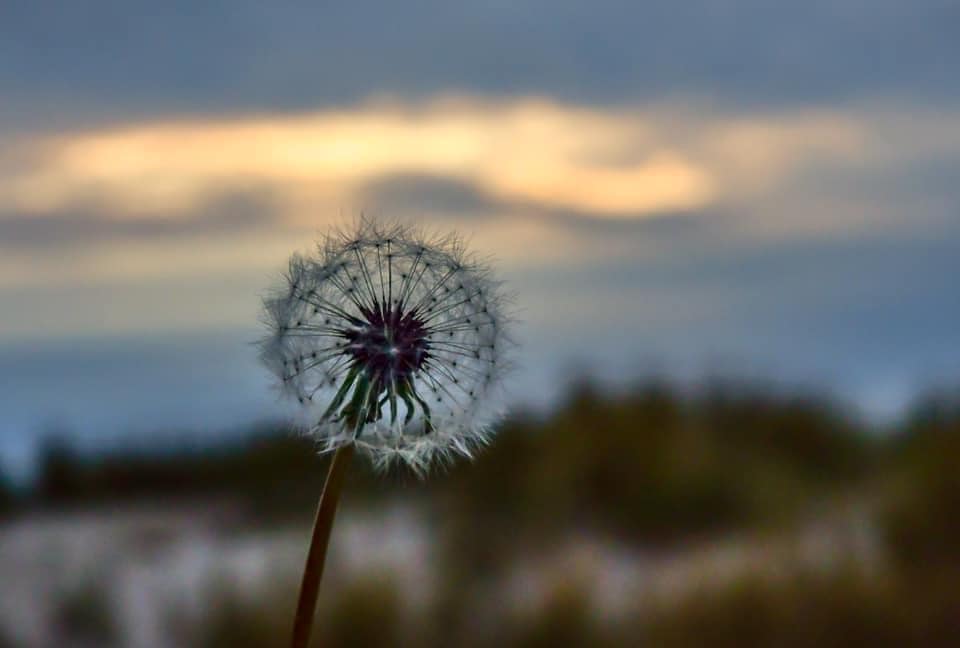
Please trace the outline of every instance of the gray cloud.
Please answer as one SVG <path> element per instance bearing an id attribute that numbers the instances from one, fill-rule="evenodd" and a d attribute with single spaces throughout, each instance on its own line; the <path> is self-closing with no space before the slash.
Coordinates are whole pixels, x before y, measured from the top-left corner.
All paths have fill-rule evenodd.
<path id="1" fill-rule="evenodd" d="M 478 187 L 463 180 L 433 175 L 413 174 L 399 174 L 380 177 L 367 183 L 358 190 L 358 199 L 365 209 L 370 209 L 376 213 L 416 215 L 426 210 L 433 212 L 444 212 L 454 218 L 469 217 L 481 217 L 509 206 L 488 196 Z"/>
<path id="2" fill-rule="evenodd" d="M 413 221 L 441 219 L 446 227 L 491 222 L 506 216 L 537 223 L 552 229 L 566 229 L 590 242 L 621 242 L 633 239 L 645 243 L 716 239 L 718 234 L 733 235 L 737 230 L 737 215 L 728 211 L 707 211 L 605 214 L 602 218 L 593 212 L 549 207 L 522 201 L 503 200 L 485 193 L 482 188 L 462 179 L 422 174 L 390 174 L 375 178 L 357 189 L 352 200 L 357 209 L 377 218 L 398 218 Z M 31 212 L 0 212 L 0 251 L 47 251 L 126 241 L 146 241 L 159 242 L 270 230 L 274 234 L 280 229 L 300 229 L 307 238 L 315 233 L 313 227 L 288 223 L 278 206 L 282 190 L 266 188 L 228 191 L 184 212 L 135 214 L 81 201 L 53 211 Z"/>
<path id="3" fill-rule="evenodd" d="M 647 100 L 680 95 L 736 104 L 817 103 L 860 97 L 891 96 L 930 101 L 959 97 L 953 64 L 960 56 L 960 7 L 940 0 L 903 1 L 821 0 L 799 3 L 756 0 L 673 2 L 558 2 L 527 0 L 505 3 L 453 3 L 431 0 L 397 3 L 360 2 L 270 3 L 242 0 L 225 5 L 175 1 L 162 3 L 93 1 L 82 3 L 7 3 L 0 16 L 0 83 L 4 98 L 3 118 L 22 124 L 104 119 L 104 115 L 133 117 L 156 113 L 299 108 L 352 102 L 378 92 L 413 96 L 452 90 L 506 95 L 541 93 L 585 103 Z"/>
<path id="4" fill-rule="evenodd" d="M 952 342 L 960 325 L 960 302 L 953 298 L 955 278 L 960 271 L 960 258 L 954 253 L 960 229 L 959 221 L 951 228 L 918 233 L 910 237 L 879 235 L 854 239 L 786 241 L 758 245 L 739 240 L 734 232 L 663 235 L 664 254 L 594 263 L 591 267 L 530 269 L 515 278 L 513 285 L 522 295 L 533 296 L 547 314 L 531 313 L 530 340 L 536 345 L 541 335 L 555 338 L 585 359 L 604 362 L 635 358 L 665 359 L 671 368 L 704 361 L 714 352 L 782 378 L 810 380 L 864 398 L 894 384 L 903 394 L 922 386 L 918 381 L 937 376 L 955 376 L 960 369 L 960 349 Z"/>
<path id="5" fill-rule="evenodd" d="M 917 386 L 910 381 L 960 368 L 960 353 L 946 345 L 960 325 L 960 303 L 950 298 L 960 262 L 954 250 L 960 237 L 960 217 L 948 206 L 960 204 L 955 186 L 943 174 L 943 162 L 905 161 L 891 169 L 805 176 L 800 185 L 815 196 L 841 191 L 870 205 L 879 200 L 908 204 L 919 194 L 935 198 L 926 213 L 901 213 L 897 227 L 864 228 L 852 236 L 843 231 L 816 231 L 758 240 L 752 215 L 731 208 L 628 219 L 599 219 L 594 215 L 567 211 L 535 210 L 527 205 L 499 202 L 458 180 L 418 176 L 393 176 L 368 185 L 367 192 L 381 202 L 413 213 L 440 205 L 454 213 L 468 212 L 476 218 L 515 211 L 574 233 L 594 248 L 635 245 L 636 255 L 593 259 L 588 264 L 560 262 L 526 267 L 510 281 L 526 302 L 531 353 L 557 353 L 555 348 L 539 349 L 549 343 L 602 363 L 643 357 L 668 358 L 671 367 L 685 358 L 701 362 L 715 351 L 782 375 L 838 386 L 870 396 L 892 383 L 907 391 Z M 772 205 L 762 217 L 774 222 L 783 215 Z"/>
<path id="6" fill-rule="evenodd" d="M 0 250 L 46 249 L 99 242 L 138 239 L 162 240 L 240 232 L 269 226 L 274 222 L 275 212 L 268 192 L 246 191 L 227 194 L 212 201 L 194 213 L 166 215 L 144 215 L 116 214 L 91 205 L 80 205 L 51 212 L 29 213 L 0 213 Z"/>
<path id="7" fill-rule="evenodd" d="M 462 179 L 436 175 L 414 174 L 395 174 L 378 177 L 357 189 L 357 202 L 376 215 L 388 215 L 415 218 L 424 214 L 440 214 L 452 220 L 470 219 L 475 220 L 512 214 L 548 222 L 557 227 L 566 227 L 594 234 L 631 235 L 641 232 L 650 235 L 661 233 L 683 232 L 715 225 L 718 219 L 727 219 L 729 214 L 713 213 L 707 215 L 702 211 L 679 212 L 669 211 L 659 213 L 607 212 L 600 218 L 596 213 L 573 209 L 553 208 L 529 202 L 502 199 L 488 194 L 482 188 Z"/>

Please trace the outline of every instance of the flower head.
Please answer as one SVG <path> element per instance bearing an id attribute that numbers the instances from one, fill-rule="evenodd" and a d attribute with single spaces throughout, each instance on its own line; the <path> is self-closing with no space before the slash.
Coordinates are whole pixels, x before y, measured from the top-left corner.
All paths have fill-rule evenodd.
<path id="1" fill-rule="evenodd" d="M 362 219 L 353 232 L 328 232 L 314 257 L 292 256 L 284 287 L 263 303 L 270 334 L 261 344 L 261 359 L 279 379 L 282 392 L 298 401 L 306 427 L 328 451 L 352 442 L 381 466 L 400 460 L 419 471 L 436 459 L 447 459 L 456 454 L 468 456 L 488 439 L 495 412 L 493 393 L 504 370 L 505 320 L 500 284 L 493 280 L 488 267 L 467 254 L 457 237 L 428 238 L 402 225 L 384 226 Z"/>

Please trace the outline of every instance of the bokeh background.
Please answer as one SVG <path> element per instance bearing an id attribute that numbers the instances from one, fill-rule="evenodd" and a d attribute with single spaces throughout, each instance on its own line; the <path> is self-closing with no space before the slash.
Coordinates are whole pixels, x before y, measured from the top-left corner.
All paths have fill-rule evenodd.
<path id="1" fill-rule="evenodd" d="M 317 627 L 327 646 L 954 645 L 960 640 L 960 480 L 954 467 L 959 452 L 960 304 L 955 283 L 960 269 L 960 7 L 948 1 L 634 2 L 125 2 L 5 2 L 0 7 L 0 646 L 282 646 L 286 640 L 307 532 L 326 462 L 283 424 L 287 413 L 255 359 L 260 294 L 278 277 L 289 254 L 360 213 L 458 231 L 495 264 L 518 298 L 517 369 L 509 380 L 510 413 L 491 452 L 423 483 L 401 473 L 375 477 L 357 464 L 335 532 Z"/>

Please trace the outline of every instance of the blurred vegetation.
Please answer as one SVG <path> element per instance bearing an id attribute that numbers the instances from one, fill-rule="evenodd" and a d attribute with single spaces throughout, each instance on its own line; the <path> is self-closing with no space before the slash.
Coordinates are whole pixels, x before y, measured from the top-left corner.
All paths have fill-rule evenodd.
<path id="1" fill-rule="evenodd" d="M 13 641 L 7 634 L 3 628 L 0 628 L 0 648 L 14 648 L 17 646 Z"/>
<path id="2" fill-rule="evenodd" d="M 566 646 L 572 648 L 586 648 L 600 645 L 604 631 L 594 619 L 589 606 L 590 602 L 582 588 L 578 588 L 575 584 L 566 584 L 558 587 L 549 593 L 546 603 L 536 616 L 504 636 L 497 639 L 505 645 L 514 645 L 518 648 L 550 648 L 556 646 Z"/>
<path id="3" fill-rule="evenodd" d="M 261 425 L 220 445 L 188 448 L 178 447 L 161 449 L 113 450 L 93 456 L 81 455 L 71 449 L 63 439 L 49 439 L 41 454 L 38 479 L 32 495 L 35 504 L 42 506 L 59 506 L 151 498 L 171 499 L 201 496 L 227 496 L 245 501 L 263 511 L 281 515 L 313 506 L 317 491 L 322 486 L 324 473 L 313 443 L 280 426 Z"/>
<path id="4" fill-rule="evenodd" d="M 401 592 L 386 580 L 365 580 L 342 588 L 320 608 L 319 635 L 327 646 L 672 646 L 735 646 L 960 645 L 960 405 L 945 395 L 921 401 L 900 424 L 877 429 L 824 398 L 780 394 L 760 387 L 716 383 L 691 393 L 652 381 L 615 396 L 588 384 L 578 385 L 560 409 L 545 417 L 521 413 L 504 422 L 495 443 L 474 464 L 438 473 L 426 484 L 403 472 L 378 477 L 357 461 L 344 506 L 367 506 L 395 498 L 416 502 L 434 525 L 439 547 L 434 557 L 440 580 L 435 600 L 411 631 Z M 615 623 L 600 624 L 593 615 L 589 591 L 572 581 L 558 587 L 537 613 L 478 628 L 474 608 L 490 599 L 491 586 L 524 556 L 536 556 L 573 534 L 592 534 L 640 551 L 657 552 L 690 546 L 706 546 L 732 533 L 787 532 L 834 504 L 852 502 L 869 516 L 881 542 L 883 565 L 871 571 L 858 564 L 779 577 L 747 576 L 657 605 Z M 230 497 L 246 508 L 255 523 L 308 522 L 322 483 L 326 459 L 317 457 L 311 442 L 276 426 L 262 426 L 232 443 L 202 449 L 78 454 L 60 440 L 48 444 L 29 504 L 50 508 L 134 499 Z M 185 646 L 270 646 L 287 631 L 292 593 L 253 602 L 224 592 L 203 637 L 193 637 Z M 79 595 L 63 608 L 64 623 L 82 626 L 85 632 L 108 632 L 95 598 Z"/>
<path id="5" fill-rule="evenodd" d="M 225 587 L 209 594 L 209 600 L 216 602 L 216 606 L 199 630 L 199 636 L 182 636 L 179 643 L 200 648 L 219 648 L 225 646 L 236 648 L 260 648 L 282 645 L 277 637 L 285 637 L 290 629 L 290 611 L 296 604 L 295 594 L 284 592 L 253 600 L 248 596 L 243 596 L 229 588 Z M 190 626 L 174 620 L 174 627 Z"/>
<path id="6" fill-rule="evenodd" d="M 901 431 L 890 442 L 887 461 L 890 478 L 884 504 L 888 539 L 897 559 L 905 568 L 924 569 L 922 562 L 934 561 L 941 563 L 960 556 L 960 471 L 957 464 L 960 459 L 960 405 L 948 399 L 933 399 L 916 408 Z"/>
<path id="7" fill-rule="evenodd" d="M 16 503 L 16 499 L 13 488 L 1 470 L 0 473 L 0 521 L 12 512 Z"/>
<path id="8" fill-rule="evenodd" d="M 709 645 L 721 648 L 745 646 L 822 647 L 931 645 L 910 642 L 913 636 L 910 620 L 901 605 L 903 593 L 895 591 L 889 582 L 842 569 L 829 575 L 813 575 L 797 574 L 779 581 L 750 576 L 714 591 L 699 592 L 675 605 L 669 605 L 650 613 L 640 632 L 650 645 L 669 647 L 674 646 Z"/>
<path id="9" fill-rule="evenodd" d="M 586 384 L 575 389 L 565 407 L 544 421 L 514 419 L 505 425 L 493 448 L 472 469 L 454 471 L 432 491 L 453 497 L 447 512 L 469 526 L 509 528 L 511 538 L 523 533 L 550 534 L 571 526 L 601 529 L 638 544 L 655 545 L 744 526 L 782 521 L 824 496 L 857 483 L 874 462 L 878 444 L 866 431 L 826 402 L 790 399 L 718 386 L 695 396 L 685 396 L 663 385 L 651 383 L 625 396 L 607 397 Z"/>
<path id="10" fill-rule="evenodd" d="M 110 604 L 103 589 L 96 582 L 89 582 L 72 588 L 64 593 L 58 598 L 54 614 L 53 623 L 60 635 L 69 637 L 79 645 L 100 646 L 114 645 L 117 639 L 117 630 L 115 626 Z"/>
<path id="11" fill-rule="evenodd" d="M 394 583 L 388 579 L 368 577 L 348 583 L 331 597 L 329 592 L 322 596 L 314 628 L 311 646 L 330 648 L 372 648 L 409 645 L 402 638 L 400 594 Z M 181 636 L 181 644 L 203 648 L 261 648 L 286 645 L 296 598 L 294 590 L 274 592 L 264 597 L 245 596 L 227 587 L 212 593 L 209 599 L 218 602 L 212 615 L 203 626 L 199 637 Z M 174 625 L 186 625 L 181 622 L 174 621 Z"/>
<path id="12" fill-rule="evenodd" d="M 608 396 L 585 383 L 572 391 L 566 405 L 545 419 L 519 415 L 503 423 L 495 442 L 470 469 L 443 470 L 426 485 L 400 469 L 385 479 L 371 474 L 365 462 L 354 464 L 349 491 L 354 501 L 382 499 L 387 492 L 446 500 L 446 509 L 464 519 L 509 527 L 512 532 L 551 533 L 576 523 L 614 532 L 630 540 L 652 543 L 749 524 L 780 519 L 819 496 L 856 482 L 874 463 L 880 446 L 868 431 L 826 401 L 795 399 L 718 386 L 692 396 L 655 382 L 622 396 Z M 114 451 L 94 456 L 80 456 L 60 439 L 51 439 L 43 451 L 34 499 L 39 505 L 54 506 L 124 499 L 225 494 L 275 514 L 299 514 L 312 508 L 323 479 L 326 459 L 317 457 L 313 442 L 278 426 L 261 426 L 224 445 L 190 449 Z"/>

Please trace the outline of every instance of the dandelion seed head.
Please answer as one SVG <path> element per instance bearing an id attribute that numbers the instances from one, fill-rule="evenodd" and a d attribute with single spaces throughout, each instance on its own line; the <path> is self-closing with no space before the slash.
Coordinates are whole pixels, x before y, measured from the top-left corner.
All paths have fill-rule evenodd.
<path id="1" fill-rule="evenodd" d="M 353 442 L 380 468 L 403 462 L 419 472 L 459 455 L 468 457 L 490 440 L 491 424 L 498 415 L 496 390 L 509 363 L 500 355 L 508 345 L 507 318 L 501 284 L 492 277 L 489 266 L 468 254 L 457 236 L 430 237 L 401 224 L 384 225 L 362 218 L 350 232 L 333 230 L 324 237 L 313 256 L 293 255 L 282 287 L 264 301 L 265 320 L 270 333 L 260 344 L 262 361 L 279 380 L 280 392 L 297 402 L 302 425 L 328 451 Z"/>

